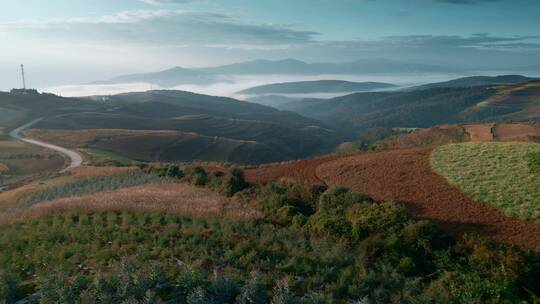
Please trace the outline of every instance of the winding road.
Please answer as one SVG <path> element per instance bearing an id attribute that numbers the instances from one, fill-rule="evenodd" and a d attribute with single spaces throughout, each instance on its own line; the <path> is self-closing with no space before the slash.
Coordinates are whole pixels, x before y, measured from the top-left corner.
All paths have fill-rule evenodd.
<path id="1" fill-rule="evenodd" d="M 51 144 L 32 139 L 25 138 L 20 135 L 20 132 L 32 126 L 42 120 L 44 118 L 39 118 L 32 121 L 11 131 L 9 134 L 9 136 L 17 140 L 18 140 L 45 148 L 56 151 L 62 154 L 67 156 L 70 160 L 69 166 L 62 171 L 62 172 L 78 167 L 82 165 L 83 160 L 81 155 L 75 151 Z"/>

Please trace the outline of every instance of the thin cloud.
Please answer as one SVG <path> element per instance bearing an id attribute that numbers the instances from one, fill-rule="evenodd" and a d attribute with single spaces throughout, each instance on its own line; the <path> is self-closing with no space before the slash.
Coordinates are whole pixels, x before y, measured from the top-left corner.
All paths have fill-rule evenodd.
<path id="1" fill-rule="evenodd" d="M 0 24 L 0 34 L 8 35 L 33 36 L 37 39 L 45 39 L 58 40 L 62 39 L 90 41 L 119 42 L 146 44 L 173 45 L 203 45 L 207 44 L 238 45 L 266 45 L 308 43 L 314 40 L 318 32 L 297 30 L 285 25 L 242 23 L 226 15 L 210 13 L 197 13 L 179 10 L 140 10 L 136 11 L 127 11 L 112 15 L 95 18 L 77 18 L 55 19 L 40 21 L 23 21 Z"/>

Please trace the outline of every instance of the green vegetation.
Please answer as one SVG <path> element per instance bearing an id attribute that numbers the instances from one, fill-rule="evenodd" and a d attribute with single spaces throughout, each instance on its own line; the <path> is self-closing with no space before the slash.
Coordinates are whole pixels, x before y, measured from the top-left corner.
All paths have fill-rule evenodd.
<path id="1" fill-rule="evenodd" d="M 108 166 L 113 165 L 122 166 L 126 166 L 138 164 L 139 162 L 135 160 L 129 158 L 113 152 L 100 149 L 89 148 L 85 149 L 81 149 L 85 154 L 89 155 L 91 163 L 98 166 Z"/>
<path id="2" fill-rule="evenodd" d="M 536 167 L 540 145 L 527 143 L 462 143 L 438 147 L 432 154 L 431 161 L 433 169 L 439 174 L 446 177 L 453 184 L 472 197 L 480 201 L 488 203 L 498 208 L 506 214 L 532 220 L 540 220 L 540 175 L 532 172 Z"/>
<path id="3" fill-rule="evenodd" d="M 194 219 L 176 215 L 115 212 L 52 214 L 27 222 L 0 227 L 0 269 L 3 286 L 0 290 L 0 299 L 19 299 L 24 295 L 39 291 L 42 303 L 154 303 L 162 300 L 173 303 L 340 303 L 354 301 L 380 303 L 512 303 L 537 300 L 534 295 L 540 293 L 536 279 L 540 273 L 540 256 L 468 236 L 458 239 L 451 238 L 428 221 L 415 221 L 404 208 L 392 203 L 373 203 L 367 198 L 343 188 L 326 189 L 284 182 L 261 187 L 251 187 L 235 194 L 234 200 L 257 201 L 265 212 L 265 219 L 252 222 L 238 222 L 220 219 Z"/>
<path id="4" fill-rule="evenodd" d="M 61 198 L 84 195 L 106 191 L 110 191 L 118 189 L 153 183 L 158 183 L 163 181 L 163 178 L 138 171 L 132 171 L 134 172 L 120 173 L 111 175 L 90 177 L 76 180 L 59 185 L 34 192 L 21 200 L 20 204 L 21 206 L 28 207 L 44 201 L 49 201 Z"/>
<path id="5" fill-rule="evenodd" d="M 15 110 L 13 109 L 0 107 L 0 126 L 2 126 L 7 123 L 8 123 L 13 120 L 16 119 L 20 112 L 20 111 Z"/>
<path id="6" fill-rule="evenodd" d="M 528 156 L 529 166 L 532 171 L 538 174 L 540 174 L 540 152 L 536 152 L 538 153 L 532 153 L 528 154 Z"/>

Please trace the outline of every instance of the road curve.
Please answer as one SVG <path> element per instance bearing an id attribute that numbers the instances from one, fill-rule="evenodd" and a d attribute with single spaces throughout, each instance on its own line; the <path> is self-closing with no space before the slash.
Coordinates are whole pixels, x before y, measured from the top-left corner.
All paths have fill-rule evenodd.
<path id="1" fill-rule="evenodd" d="M 53 150 L 65 155 L 70 159 L 70 165 L 62 171 L 66 171 L 78 167 L 82 165 L 83 160 L 80 154 L 72 150 L 67 149 L 62 147 L 47 143 L 36 140 L 25 138 L 20 135 L 20 132 L 32 126 L 42 120 L 44 118 L 39 118 L 32 121 L 11 131 L 8 135 L 13 138 L 24 142 L 42 147 Z"/>

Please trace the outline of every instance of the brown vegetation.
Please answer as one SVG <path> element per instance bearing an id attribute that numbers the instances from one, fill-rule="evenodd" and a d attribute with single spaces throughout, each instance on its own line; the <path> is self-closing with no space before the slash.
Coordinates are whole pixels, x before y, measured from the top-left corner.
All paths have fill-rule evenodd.
<path id="1" fill-rule="evenodd" d="M 103 176 L 115 174 L 125 173 L 133 171 L 140 170 L 139 168 L 134 166 L 130 167 L 111 167 L 113 166 L 105 167 L 85 166 L 81 166 L 73 169 L 69 171 L 70 176 L 78 179 L 81 178 L 86 178 L 90 177 Z"/>
<path id="2" fill-rule="evenodd" d="M 8 212 L 0 214 L 0 222 L 7 223 L 19 221 L 37 217 L 50 213 L 81 212 L 120 211 L 145 212 L 159 212 L 186 215 L 197 217 L 223 217 L 244 220 L 249 220 L 262 217 L 258 211 L 242 206 L 231 203 L 225 198 L 214 192 L 186 184 L 172 183 L 139 186 L 95 194 L 61 199 L 36 205 L 28 209 Z"/>
<path id="3" fill-rule="evenodd" d="M 450 143 L 454 143 L 468 141 L 469 137 L 464 128 L 456 125 L 444 125 L 426 129 L 420 129 L 407 134 L 395 136 L 376 142 L 377 149 L 399 149 L 416 147 L 433 146 Z"/>

